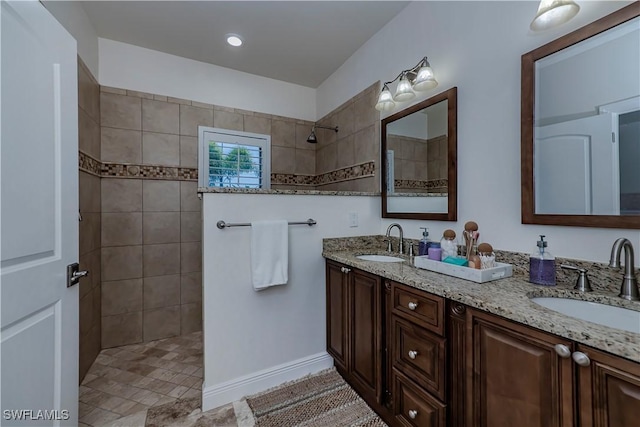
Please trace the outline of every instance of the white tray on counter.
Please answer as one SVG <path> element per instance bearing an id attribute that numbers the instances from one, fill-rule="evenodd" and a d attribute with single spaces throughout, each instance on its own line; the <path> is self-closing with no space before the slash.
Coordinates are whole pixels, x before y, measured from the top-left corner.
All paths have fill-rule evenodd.
<path id="1" fill-rule="evenodd" d="M 415 256 L 414 261 L 415 267 L 475 282 L 482 283 L 496 280 L 512 276 L 513 272 L 513 267 L 511 264 L 496 262 L 495 267 L 486 269 L 476 269 L 432 260 L 425 256 Z"/>

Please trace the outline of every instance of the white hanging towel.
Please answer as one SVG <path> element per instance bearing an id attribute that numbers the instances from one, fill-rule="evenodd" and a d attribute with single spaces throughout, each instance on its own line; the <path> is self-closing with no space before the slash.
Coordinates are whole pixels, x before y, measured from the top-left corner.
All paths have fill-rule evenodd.
<path id="1" fill-rule="evenodd" d="M 271 221 L 256 221 L 251 223 L 251 264 L 252 282 L 254 290 L 258 291 L 271 286 L 282 285 L 287 283 L 288 279 L 288 222 L 284 220 L 273 220 Z"/>

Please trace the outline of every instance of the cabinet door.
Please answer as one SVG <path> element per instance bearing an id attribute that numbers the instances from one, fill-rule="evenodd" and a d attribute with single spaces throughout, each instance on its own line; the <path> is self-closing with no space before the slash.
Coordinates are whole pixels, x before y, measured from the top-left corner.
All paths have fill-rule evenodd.
<path id="1" fill-rule="evenodd" d="M 333 358 L 336 366 L 346 371 L 347 367 L 348 323 L 347 318 L 347 304 L 348 286 L 346 282 L 346 274 L 341 270 L 345 267 L 327 260 L 326 267 L 326 305 L 327 309 L 326 318 L 327 351 Z"/>
<path id="2" fill-rule="evenodd" d="M 617 357 L 585 346 L 579 345 L 577 350 L 587 355 L 590 361 L 589 366 L 577 366 L 579 383 L 580 427 L 637 427 L 640 423 L 640 364 Z"/>
<path id="3" fill-rule="evenodd" d="M 468 309 L 467 357 L 468 411 L 467 426 L 498 427 L 510 426 L 527 427 L 572 427 L 574 423 L 574 367 L 571 358 L 560 358 L 553 349 L 556 344 L 566 345 L 571 351 L 573 342 L 520 325 L 486 313 Z"/>
<path id="4" fill-rule="evenodd" d="M 351 344 L 350 351 L 350 370 L 352 377 L 358 384 L 362 392 L 381 402 L 382 386 L 382 352 L 381 291 L 381 279 L 376 276 L 354 269 L 349 273 L 350 287 L 349 299 L 351 323 L 350 340 Z"/>

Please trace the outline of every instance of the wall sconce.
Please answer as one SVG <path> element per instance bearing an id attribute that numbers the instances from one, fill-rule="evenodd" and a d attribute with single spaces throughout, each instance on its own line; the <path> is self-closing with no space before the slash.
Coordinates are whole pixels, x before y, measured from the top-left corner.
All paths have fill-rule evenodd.
<path id="1" fill-rule="evenodd" d="M 530 30 L 537 31 L 545 30 L 562 24 L 573 18 L 580 11 L 580 6 L 571 0 L 541 0 L 537 13 L 530 25 Z"/>
<path id="2" fill-rule="evenodd" d="M 404 102 L 412 99 L 416 96 L 415 91 L 423 91 L 435 88 L 438 84 L 426 56 L 417 65 L 410 69 L 404 70 L 395 78 L 391 81 L 384 83 L 383 88 L 379 96 L 378 101 L 375 107 L 378 111 L 389 111 L 394 108 L 396 102 Z M 388 86 L 399 79 L 395 95 L 392 96 Z"/>
<path id="3" fill-rule="evenodd" d="M 334 127 L 331 127 L 319 125 L 314 125 L 309 136 L 306 141 L 309 143 L 317 143 L 317 138 L 315 134 L 315 129 L 318 128 L 326 129 L 335 131 L 337 134 L 338 130 L 338 126 Z"/>

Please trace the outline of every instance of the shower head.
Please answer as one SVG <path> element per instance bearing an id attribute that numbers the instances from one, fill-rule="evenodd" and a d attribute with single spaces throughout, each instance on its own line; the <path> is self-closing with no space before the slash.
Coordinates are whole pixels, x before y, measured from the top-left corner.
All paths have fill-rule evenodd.
<path id="1" fill-rule="evenodd" d="M 317 138 L 315 134 L 315 129 L 318 128 L 332 130 L 336 132 L 337 134 L 338 130 L 338 126 L 334 127 L 331 127 L 319 125 L 314 125 L 308 138 L 307 137 L 307 142 L 310 143 L 317 143 Z"/>
<path id="2" fill-rule="evenodd" d="M 315 127 L 313 127 L 309 136 L 307 139 L 307 142 L 310 143 L 317 143 L 317 139 L 315 133 Z"/>

